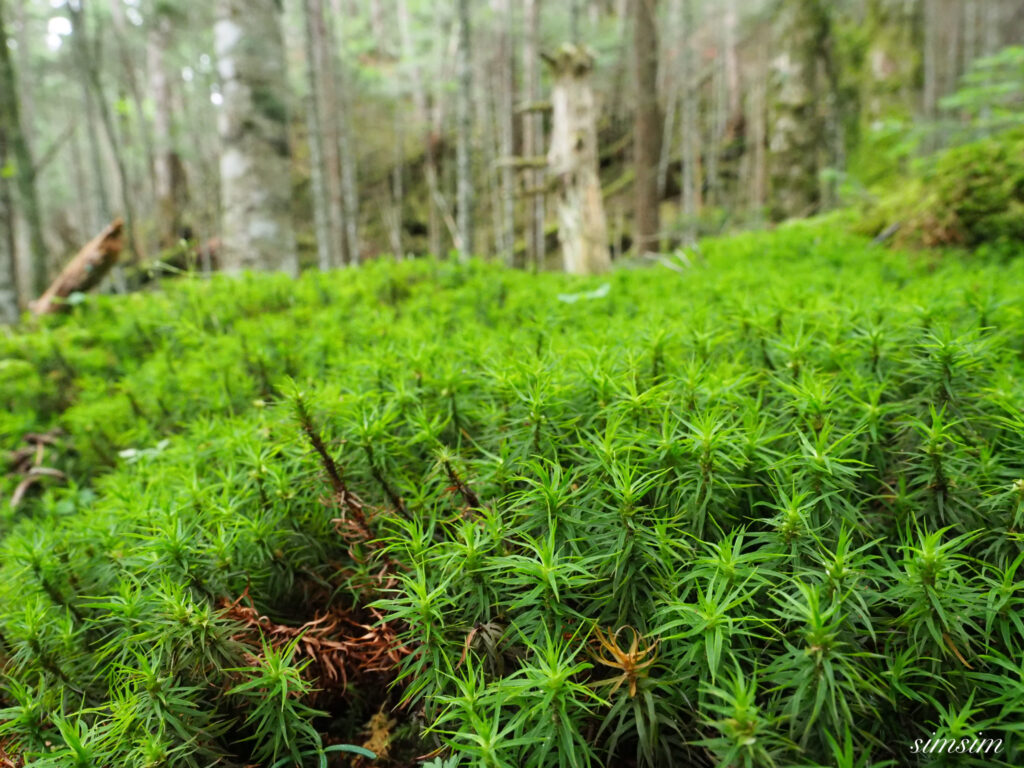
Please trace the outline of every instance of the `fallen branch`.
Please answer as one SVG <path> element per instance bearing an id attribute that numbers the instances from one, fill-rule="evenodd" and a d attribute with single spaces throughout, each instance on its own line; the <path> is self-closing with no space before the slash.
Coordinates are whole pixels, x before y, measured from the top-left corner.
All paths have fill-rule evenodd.
<path id="1" fill-rule="evenodd" d="M 79 251 L 77 255 L 70 261 L 40 298 L 30 304 L 30 308 L 35 315 L 54 313 L 65 306 L 62 300 L 74 293 L 87 291 L 97 285 L 116 263 L 123 245 L 123 222 L 119 217 Z"/>

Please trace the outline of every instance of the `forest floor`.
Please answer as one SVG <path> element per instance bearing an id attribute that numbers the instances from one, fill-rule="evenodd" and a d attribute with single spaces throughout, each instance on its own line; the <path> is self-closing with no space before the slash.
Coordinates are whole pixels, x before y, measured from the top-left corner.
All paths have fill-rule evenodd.
<path id="1" fill-rule="evenodd" d="M 823 219 L 704 242 L 688 259 L 591 278 L 517 272 L 481 262 L 382 261 L 344 272 L 164 280 L 157 290 L 120 297 L 90 296 L 67 312 L 0 338 L 0 447 L 10 456 L 0 484 L 0 765 L 82 766 L 337 765 L 515 766 L 946 765 L 920 745 L 932 738 L 966 739 L 979 750 L 956 756 L 956 765 L 1018 765 L 1024 708 L 1024 540 L 1024 260 L 888 250 Z"/>

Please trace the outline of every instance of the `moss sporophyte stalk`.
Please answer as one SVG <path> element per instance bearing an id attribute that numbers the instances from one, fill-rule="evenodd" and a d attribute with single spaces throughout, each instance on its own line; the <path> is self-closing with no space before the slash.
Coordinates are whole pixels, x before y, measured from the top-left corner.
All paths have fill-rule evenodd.
<path id="1" fill-rule="evenodd" d="M 1024 417 L 1024 262 L 979 258 L 928 263 L 875 247 L 826 220 L 700 243 L 703 257 L 685 269 L 620 270 L 593 281 L 428 260 L 376 263 L 340 273 L 171 281 L 141 301 L 95 296 L 32 330 L 0 336 L 0 440 L 15 458 L 0 484 L 6 501 L 28 477 L 34 478 L 0 514 L 0 758 L 44 766 L 154 766 L 374 764 L 368 754 L 449 767 L 579 768 L 605 766 L 830 766 L 1017 765 L 1024 700 Z"/>

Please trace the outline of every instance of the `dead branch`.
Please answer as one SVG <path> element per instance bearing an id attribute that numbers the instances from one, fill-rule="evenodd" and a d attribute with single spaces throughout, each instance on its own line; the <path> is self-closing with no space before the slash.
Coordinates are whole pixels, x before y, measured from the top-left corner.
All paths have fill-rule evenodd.
<path id="1" fill-rule="evenodd" d="M 77 255 L 70 261 L 40 298 L 30 304 L 30 309 L 37 315 L 52 313 L 65 306 L 62 300 L 74 293 L 87 291 L 97 285 L 116 263 L 123 245 L 123 221 L 119 218 L 114 221 L 79 251 Z"/>

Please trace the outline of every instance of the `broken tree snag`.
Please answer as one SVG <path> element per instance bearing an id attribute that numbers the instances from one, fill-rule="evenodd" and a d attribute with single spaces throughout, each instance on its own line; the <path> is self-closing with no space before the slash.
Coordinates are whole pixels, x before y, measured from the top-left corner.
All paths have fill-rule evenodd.
<path id="1" fill-rule="evenodd" d="M 553 120 L 548 160 L 549 172 L 556 182 L 559 240 L 562 248 L 564 271 L 574 274 L 598 274 L 610 269 L 607 226 L 600 183 L 597 132 L 597 109 L 590 81 L 594 65 L 593 55 L 583 47 L 565 43 L 556 54 L 543 56 L 555 75 L 552 96 Z"/>
<path id="2" fill-rule="evenodd" d="M 97 285 L 116 263 L 123 246 L 123 221 L 118 217 L 75 255 L 40 298 L 30 303 L 30 309 L 37 315 L 52 313 L 66 306 L 62 300 L 76 292 L 85 292 Z"/>

